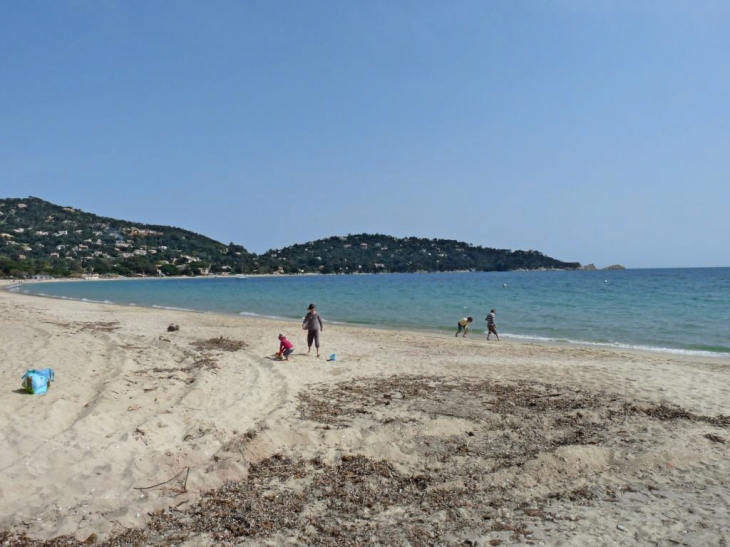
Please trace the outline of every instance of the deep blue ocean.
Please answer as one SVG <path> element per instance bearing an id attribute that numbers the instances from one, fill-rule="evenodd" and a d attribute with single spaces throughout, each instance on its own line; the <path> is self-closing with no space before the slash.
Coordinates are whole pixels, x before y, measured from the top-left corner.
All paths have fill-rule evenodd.
<path id="1" fill-rule="evenodd" d="M 500 335 L 506 338 L 641 349 L 699 355 L 730 356 L 730 268 L 692 268 L 688 269 L 645 269 L 608 271 L 493 272 L 327 276 L 167 279 L 140 279 L 120 281 L 85 281 L 21 284 L 12 290 L 55 297 L 121 304 L 300 320 L 313 301 L 326 321 L 352 324 L 433 331 L 455 331 L 457 320 L 467 316 L 474 316 L 473 331 L 482 333 L 485 328 L 485 316 L 495 307 Z"/>

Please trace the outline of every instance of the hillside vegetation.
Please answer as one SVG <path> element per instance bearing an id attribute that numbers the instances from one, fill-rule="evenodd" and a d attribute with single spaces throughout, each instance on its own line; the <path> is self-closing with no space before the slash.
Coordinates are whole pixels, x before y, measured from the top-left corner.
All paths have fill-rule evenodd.
<path id="1" fill-rule="evenodd" d="M 515 251 L 486 248 L 452 240 L 394 237 L 376 234 L 337 236 L 255 255 L 235 243 L 224 244 L 199 234 L 175 227 L 144 224 L 103 217 L 68 207 L 60 206 L 30 196 L 24 199 L 0 199 L 0 276 L 22 278 L 38 275 L 60 277 L 92 275 L 107 276 L 152 276 L 293 273 L 371 273 L 468 270 L 485 271 L 503 271 L 521 269 L 578 269 L 580 264 L 559 261 L 536 251 Z"/>
<path id="2" fill-rule="evenodd" d="M 416 237 L 399 238 L 383 235 L 358 234 L 324 239 L 304 244 L 298 244 L 279 250 L 273 250 L 261 255 L 260 260 L 268 265 L 272 264 L 287 272 L 302 270 L 326 273 L 391 272 L 438 272 L 472 270 L 481 271 L 504 271 L 522 269 L 577 269 L 581 264 L 563 262 L 546 256 L 537 251 L 514 251 L 481 247 L 453 240 L 416 238 Z"/>

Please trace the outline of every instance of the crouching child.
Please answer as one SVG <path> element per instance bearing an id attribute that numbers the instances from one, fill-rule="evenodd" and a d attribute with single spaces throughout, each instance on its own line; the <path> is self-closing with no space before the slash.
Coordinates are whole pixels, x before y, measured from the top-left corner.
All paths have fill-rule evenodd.
<path id="1" fill-rule="evenodd" d="M 277 356 L 282 359 L 288 361 L 290 356 L 294 351 L 294 347 L 293 343 L 286 338 L 284 334 L 279 334 L 278 338 L 280 342 L 279 350 Z"/>

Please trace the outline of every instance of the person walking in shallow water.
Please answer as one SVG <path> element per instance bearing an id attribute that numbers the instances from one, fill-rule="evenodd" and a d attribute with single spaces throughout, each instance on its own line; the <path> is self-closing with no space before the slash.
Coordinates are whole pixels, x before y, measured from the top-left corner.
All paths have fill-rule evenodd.
<path id="1" fill-rule="evenodd" d="M 316 349 L 316 356 L 320 358 L 320 333 L 323 329 L 323 325 L 321 317 L 316 309 L 315 305 L 312 302 L 308 307 L 308 311 L 303 320 L 302 327 L 303 330 L 307 330 L 307 342 L 308 348 L 307 355 L 310 354 L 312 345 L 314 342 Z"/>
<path id="2" fill-rule="evenodd" d="M 487 340 L 491 339 L 490 338 L 490 334 L 494 334 L 499 342 L 499 336 L 496 329 L 496 321 L 495 323 L 496 309 L 491 309 L 490 313 L 486 316 L 487 330 Z"/>
<path id="3" fill-rule="evenodd" d="M 457 324 L 458 329 L 455 335 L 457 338 L 459 333 L 463 331 L 462 337 L 466 336 L 469 329 L 469 324 L 473 321 L 473 317 L 467 317 L 460 320 Z"/>

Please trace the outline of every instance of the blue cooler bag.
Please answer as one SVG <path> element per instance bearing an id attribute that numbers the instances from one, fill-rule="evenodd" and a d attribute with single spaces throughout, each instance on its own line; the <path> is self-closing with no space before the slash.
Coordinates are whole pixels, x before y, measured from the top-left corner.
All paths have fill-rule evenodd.
<path id="1" fill-rule="evenodd" d="M 53 370 L 49 368 L 37 370 L 35 369 L 28 369 L 22 378 L 22 387 L 31 394 L 43 394 L 47 393 L 50 384 L 55 378 L 55 374 Z"/>

